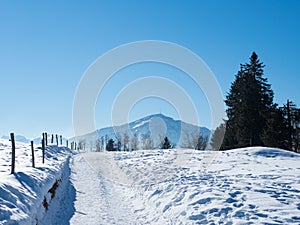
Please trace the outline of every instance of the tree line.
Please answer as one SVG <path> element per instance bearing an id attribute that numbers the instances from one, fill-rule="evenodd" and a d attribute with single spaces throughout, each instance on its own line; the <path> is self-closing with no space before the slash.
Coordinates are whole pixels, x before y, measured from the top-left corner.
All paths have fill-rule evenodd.
<path id="1" fill-rule="evenodd" d="M 172 149 L 176 147 L 176 144 L 171 143 L 168 137 L 163 138 L 163 139 L 158 146 L 154 146 L 153 143 L 152 139 L 149 137 L 147 137 L 146 142 L 142 141 L 143 147 L 139 148 L 137 144 L 139 142 L 134 142 L 134 146 L 137 148 L 128 148 L 125 144 L 123 148 L 122 149 L 122 144 L 120 140 L 117 141 L 117 145 L 113 139 L 109 139 L 105 150 L 110 151 L 130 151 L 142 149 L 146 150 L 157 149 Z M 196 150 L 202 150 L 206 149 L 208 142 L 208 138 L 207 136 L 203 136 L 199 134 L 198 136 L 197 134 L 197 139 L 192 143 L 188 141 L 183 145 L 179 147 L 186 148 L 192 148 Z M 138 138 L 134 140 L 138 141 Z M 148 145 L 150 141 L 151 145 Z M 98 149 L 99 152 L 102 149 Z"/>
<path id="2" fill-rule="evenodd" d="M 260 61 L 257 54 L 253 52 L 248 63 L 241 64 L 229 91 L 226 96 L 225 102 L 227 106 L 227 117 L 224 121 L 214 132 L 211 138 L 211 147 L 218 150 L 219 146 L 221 150 L 252 146 L 264 146 L 281 148 L 297 152 L 300 150 L 300 110 L 292 101 L 287 100 L 286 104 L 280 106 L 274 102 L 274 93 L 266 77 L 264 77 L 264 63 Z"/>
<path id="3" fill-rule="evenodd" d="M 260 146 L 275 147 L 285 149 L 296 152 L 300 152 L 300 110 L 295 103 L 289 100 L 281 106 L 274 102 L 274 92 L 264 74 L 264 63 L 260 61 L 257 54 L 253 52 L 248 63 L 241 64 L 229 91 L 226 95 L 225 101 L 227 118 L 219 125 L 213 133 L 209 141 L 208 137 L 202 135 L 197 131 L 185 131 L 182 135 L 185 141 L 178 147 L 202 150 L 209 148 L 216 150 L 223 150 L 253 146 Z M 97 151 L 101 151 L 105 150 L 112 151 L 125 151 L 162 148 L 172 148 L 177 147 L 166 137 L 161 137 L 159 143 L 146 134 L 140 136 L 116 133 L 115 138 L 110 138 L 106 135 L 99 138 L 93 143 L 89 144 L 91 151 L 94 145 Z M 86 141 L 83 140 L 78 143 L 78 149 L 85 149 Z"/>
<path id="4" fill-rule="evenodd" d="M 96 141 L 91 141 L 88 144 L 86 140 L 80 140 L 78 143 L 78 149 L 84 150 L 88 150 L 90 147 L 90 151 L 94 151 L 98 152 L 106 150 L 107 151 L 127 151 L 140 150 L 163 149 L 171 149 L 177 147 L 186 148 L 190 148 L 198 150 L 203 150 L 207 148 L 209 141 L 209 137 L 201 134 L 201 133 L 194 130 L 190 131 L 185 130 L 183 136 L 185 141 L 178 146 L 174 143 L 167 137 L 160 136 L 157 140 L 153 140 L 151 136 L 147 134 L 142 134 L 141 136 L 133 135 L 130 136 L 128 133 L 120 134 L 122 133 L 117 133 L 114 138 L 109 138 L 108 135 L 102 136 L 96 139 Z"/>

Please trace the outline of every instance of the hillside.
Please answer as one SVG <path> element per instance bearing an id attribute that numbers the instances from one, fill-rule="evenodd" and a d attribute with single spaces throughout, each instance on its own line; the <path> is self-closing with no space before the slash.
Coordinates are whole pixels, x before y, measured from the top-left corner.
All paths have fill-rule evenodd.
<path id="1" fill-rule="evenodd" d="M 46 150 L 46 163 L 42 165 L 40 148 L 36 148 L 37 160 L 37 168 L 31 168 L 29 149 L 28 145 L 17 142 L 17 172 L 13 175 L 9 175 L 10 142 L 0 139 L 0 178 L 0 224 L 57 225 L 73 225 L 86 224 L 90 225 L 109 224 L 239 224 L 300 224 L 300 190 L 300 158 L 298 154 L 279 149 L 256 147 L 224 151 L 199 151 L 188 149 L 156 150 L 145 150 L 129 152 L 70 152 L 66 147 L 48 146 Z M 55 187 L 55 196 L 51 195 L 53 187 Z M 59 187 L 54 186 L 57 181 Z M 44 203 L 46 198 L 47 208 Z"/>
<path id="2" fill-rule="evenodd" d="M 45 153 L 45 164 L 42 163 L 42 152 L 41 148 L 37 146 L 35 149 L 35 169 L 32 166 L 30 145 L 16 141 L 16 166 L 14 174 L 10 174 L 11 156 L 11 145 L 10 141 L 4 139 L 0 139 L 0 224 L 33 225 L 40 224 L 39 222 L 44 218 L 47 212 L 47 207 L 54 202 L 63 198 L 63 194 L 56 194 L 57 198 L 53 201 L 52 193 L 60 192 L 68 187 L 69 177 L 69 160 L 71 153 L 68 148 L 55 146 L 47 146 Z M 55 191 L 51 193 L 51 189 Z"/>
<path id="3" fill-rule="evenodd" d="M 136 136 L 141 144 L 143 137 L 148 138 L 152 140 L 155 148 L 160 144 L 163 138 L 167 136 L 173 145 L 182 146 L 192 134 L 197 134 L 201 133 L 201 135 L 206 136 L 210 136 L 211 132 L 208 128 L 204 127 L 199 127 L 195 125 L 190 124 L 180 120 L 175 120 L 169 117 L 162 114 L 154 114 L 126 124 L 119 126 L 103 128 L 96 131 L 83 136 L 77 137 L 76 138 L 78 142 L 85 141 L 88 147 L 92 143 L 93 146 L 95 146 L 95 141 L 100 138 L 112 139 L 116 140 L 118 136 L 124 137 L 124 133 L 128 135 L 130 139 Z M 90 147 L 86 148 L 89 149 Z"/>

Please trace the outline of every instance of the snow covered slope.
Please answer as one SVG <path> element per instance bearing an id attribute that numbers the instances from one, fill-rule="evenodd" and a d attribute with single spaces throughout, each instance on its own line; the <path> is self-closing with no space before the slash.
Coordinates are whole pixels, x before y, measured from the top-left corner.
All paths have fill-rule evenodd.
<path id="1" fill-rule="evenodd" d="M 161 142 L 163 138 L 167 136 L 171 142 L 177 146 L 181 146 L 185 140 L 184 139 L 192 133 L 193 134 L 201 133 L 204 136 L 210 136 L 211 132 L 208 128 L 204 127 L 200 127 L 190 124 L 184 122 L 180 120 L 175 120 L 169 117 L 162 114 L 154 114 L 121 126 L 103 128 L 98 130 L 94 132 L 83 136 L 77 137 L 77 141 L 85 140 L 87 145 L 94 142 L 99 138 L 107 136 L 108 139 L 112 139 L 116 140 L 116 136 L 119 134 L 123 136 L 126 132 L 131 138 L 135 136 L 139 138 L 141 143 L 142 137 L 151 137 L 154 143 L 154 148 L 158 147 Z M 131 133 L 128 133 L 128 129 L 130 129 Z M 180 140 L 180 136 L 182 136 L 183 140 Z"/>
<path id="2" fill-rule="evenodd" d="M 47 148 L 47 159 L 45 165 L 38 163 L 37 168 L 31 168 L 28 158 L 28 147 L 23 144 L 17 143 L 19 163 L 24 162 L 23 166 L 16 166 L 17 173 L 13 175 L 9 174 L 8 166 L 10 143 L 4 140 L 0 140 L 0 170 L 0 224 L 78 225 L 83 224 L 93 225 L 126 224 L 264 224 L 300 224 L 300 155 L 278 149 L 257 147 L 232 150 L 223 152 L 201 151 L 186 149 L 160 150 L 148 150 L 128 152 L 91 152 L 71 155 L 70 164 L 68 160 L 70 153 L 68 149 L 61 147 L 51 146 Z M 53 185 L 58 180 L 59 186 L 53 199 L 49 191 Z M 49 203 L 49 209 L 45 210 L 44 199 Z M 35 153 L 40 154 L 40 148 Z M 40 162 L 40 156 L 36 160 Z"/>
<path id="3" fill-rule="evenodd" d="M 73 166 L 73 183 L 78 192 L 75 204 L 76 210 L 70 224 L 194 224 L 300 224 L 300 155 L 282 150 L 258 147 L 240 149 L 223 152 L 207 152 L 191 150 L 154 150 L 150 151 L 86 153 L 75 156 Z"/>
<path id="4" fill-rule="evenodd" d="M 30 140 L 25 137 L 26 136 L 20 135 L 15 135 L 15 141 L 18 142 L 26 143 L 30 143 Z M 11 140 L 10 139 L 10 137 L 6 135 L 2 136 L 1 139 Z"/>
<path id="5" fill-rule="evenodd" d="M 68 160 L 71 153 L 69 149 L 64 147 L 50 146 L 46 146 L 45 157 L 45 164 L 42 164 L 42 152 L 41 148 L 35 148 L 35 160 L 36 168 L 32 168 L 31 155 L 31 145 L 18 142 L 16 142 L 16 163 L 15 174 L 11 175 L 10 173 L 11 155 L 11 144 L 9 140 L 0 139 L 0 224 L 23 224 L 34 225 L 39 223 L 43 218 L 46 212 L 46 208 L 50 207 L 55 187 L 55 183 L 59 186 L 68 181 L 68 177 L 66 173 L 68 166 Z M 52 193 L 48 190 L 54 188 Z"/>
<path id="6" fill-rule="evenodd" d="M 128 154 L 114 154 L 122 170 L 135 182 L 135 186 L 139 188 L 140 192 L 150 205 L 155 205 L 161 216 L 169 220 L 171 224 L 187 224 L 198 223 L 209 224 L 227 222 L 235 224 L 252 222 L 254 224 L 263 223 L 286 224 L 300 222 L 300 157 L 296 154 L 277 149 L 257 148 L 248 148 L 222 152 L 196 152 L 192 150 L 177 150 L 133 152 Z"/>
<path id="7" fill-rule="evenodd" d="M 15 135 L 15 141 L 17 142 L 26 143 L 30 143 L 31 140 L 22 135 Z M 40 145 L 42 140 L 42 135 L 40 136 L 38 136 L 32 139 L 34 143 L 35 144 Z M 10 136 L 5 135 L 0 139 L 10 140 Z M 52 142 L 51 141 L 51 134 L 48 134 L 48 143 Z M 67 139 L 63 137 L 62 142 L 63 140 L 63 144 L 65 144 Z M 56 143 L 56 138 L 54 134 L 54 143 Z M 60 143 L 60 140 L 59 141 Z"/>

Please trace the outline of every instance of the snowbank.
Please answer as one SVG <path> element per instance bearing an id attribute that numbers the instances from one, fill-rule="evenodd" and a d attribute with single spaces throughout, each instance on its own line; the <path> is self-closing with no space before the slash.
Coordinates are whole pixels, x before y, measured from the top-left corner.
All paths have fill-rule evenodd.
<path id="1" fill-rule="evenodd" d="M 71 225 L 86 224 L 92 225 L 107 224 L 237 224 L 300 224 L 300 218 L 300 172 L 299 155 L 294 153 L 278 149 L 256 147 L 217 152 L 201 151 L 186 149 L 158 150 L 123 152 L 93 152 L 71 155 L 70 150 L 64 147 L 48 146 L 45 165 L 41 164 L 41 150 L 36 148 L 37 160 L 37 168 L 31 168 L 29 149 L 27 145 L 17 143 L 17 172 L 13 175 L 9 175 L 10 154 L 10 143 L 0 139 L 0 224 L 32 224 Z M 55 198 L 51 197 L 55 188 Z"/>
<path id="2" fill-rule="evenodd" d="M 51 204 L 51 200 L 54 199 L 56 189 L 62 182 L 64 178 L 62 175 L 68 166 L 69 158 L 71 154 L 70 150 L 64 147 L 50 146 L 46 146 L 45 157 L 45 164 L 42 164 L 42 151 L 39 147 L 35 149 L 36 161 L 36 168 L 31 168 L 31 150 L 30 145 L 16 142 L 16 172 L 12 175 L 10 174 L 11 148 L 11 143 L 7 140 L 0 139 L 0 220 L 0 224 L 38 224 L 40 220 L 44 217 L 45 213 Z"/>
<path id="3" fill-rule="evenodd" d="M 283 224 L 300 223 L 300 181 L 300 155 L 279 149 L 257 147 L 216 152 L 207 152 L 184 149 L 173 150 L 139 151 L 127 153 L 114 153 L 114 157 L 122 171 L 135 183 L 131 186 L 138 192 L 145 205 L 156 206 L 156 214 L 149 212 L 144 207 L 142 214 L 152 221 L 159 218 L 164 218 L 170 224 Z"/>

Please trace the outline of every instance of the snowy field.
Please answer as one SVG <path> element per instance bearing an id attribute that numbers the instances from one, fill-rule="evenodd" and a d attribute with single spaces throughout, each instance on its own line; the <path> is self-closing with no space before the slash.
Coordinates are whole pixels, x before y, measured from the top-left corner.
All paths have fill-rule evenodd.
<path id="1" fill-rule="evenodd" d="M 191 150 L 163 150 L 107 153 L 87 153 L 75 156 L 72 164 L 73 170 L 73 183 L 78 192 L 76 201 L 74 203 L 76 210 L 70 224 L 300 224 L 300 159 L 299 155 L 281 150 L 264 148 L 246 148 L 223 152 L 203 152 Z"/>
<path id="2" fill-rule="evenodd" d="M 16 171 L 15 175 L 10 175 L 10 141 L 0 139 L 0 224 L 56 225 L 145 224 L 286 224 L 300 224 L 300 156 L 283 150 L 258 147 L 239 149 L 223 152 L 206 152 L 184 149 L 140 151 L 128 152 L 100 152 L 73 154 L 67 148 L 54 146 L 47 146 L 45 165 L 41 164 L 41 149 L 36 149 L 37 159 L 37 168 L 32 168 L 30 158 L 30 145 L 17 143 L 17 154 Z M 53 199 L 49 191 L 56 180 L 59 184 Z M 43 202 L 45 198 L 49 204 L 46 210 Z"/>
<path id="3" fill-rule="evenodd" d="M 16 163 L 15 174 L 11 175 L 10 173 L 11 169 L 11 142 L 0 138 L 0 224 L 38 224 L 47 213 L 44 204 L 43 206 L 44 197 L 50 205 L 52 199 L 51 194 L 49 191 L 54 183 L 58 180 L 61 187 L 63 186 L 61 181 L 63 174 L 67 171 L 68 163 L 68 158 L 70 155 L 70 150 L 64 147 L 50 146 L 46 147 L 45 156 L 45 164 L 42 164 L 42 152 L 41 148 L 35 148 L 35 164 L 36 168 L 32 168 L 31 153 L 31 148 L 30 144 L 27 144 L 16 142 Z"/>

